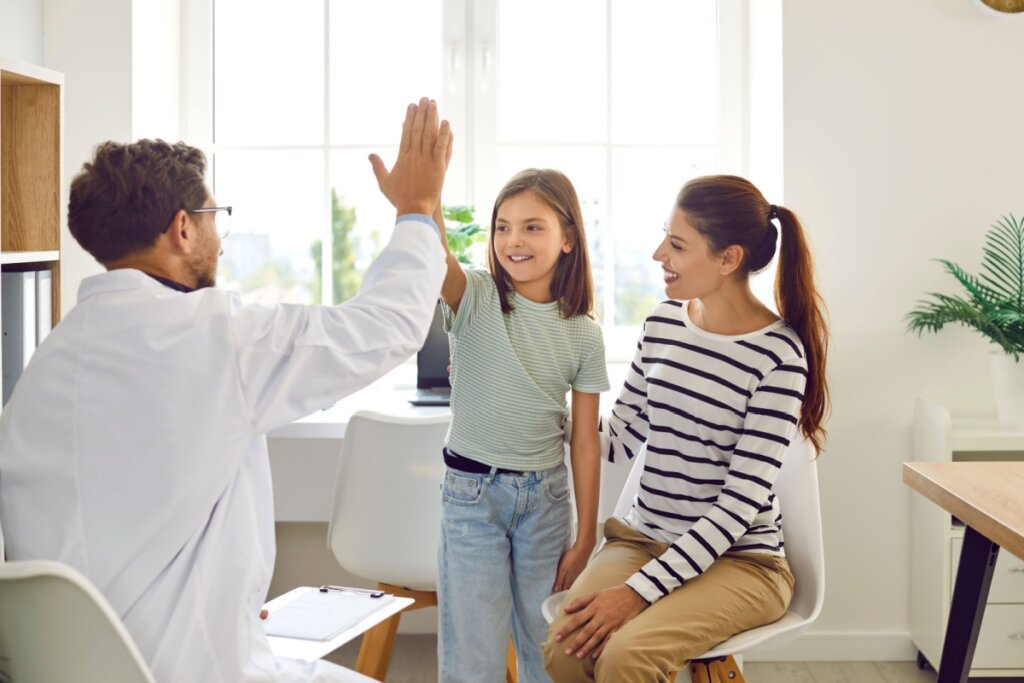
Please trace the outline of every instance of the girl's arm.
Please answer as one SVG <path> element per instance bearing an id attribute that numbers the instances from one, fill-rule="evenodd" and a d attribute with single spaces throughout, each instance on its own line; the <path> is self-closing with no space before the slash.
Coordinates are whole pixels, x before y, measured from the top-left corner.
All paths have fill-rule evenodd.
<path id="1" fill-rule="evenodd" d="M 573 426 L 570 455 L 578 525 L 575 542 L 561 557 L 552 591 L 558 592 L 569 588 L 585 567 L 596 544 L 597 513 L 599 498 L 601 455 L 598 434 L 598 415 L 600 394 L 572 391 L 572 410 Z"/>
<path id="2" fill-rule="evenodd" d="M 466 289 L 466 276 L 460 264 L 448 246 L 446 231 L 440 202 L 433 212 L 433 218 L 440 231 L 442 244 L 446 252 L 447 272 L 441 291 L 441 297 L 453 311 L 457 311 Z"/>

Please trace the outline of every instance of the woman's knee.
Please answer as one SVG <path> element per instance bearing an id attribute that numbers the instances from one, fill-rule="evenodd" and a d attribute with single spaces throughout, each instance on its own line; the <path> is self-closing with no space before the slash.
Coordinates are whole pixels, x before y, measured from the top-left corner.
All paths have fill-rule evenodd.
<path id="1" fill-rule="evenodd" d="M 620 630 L 613 634 L 608 640 L 595 664 L 595 678 L 598 683 L 637 683 L 642 682 L 647 683 L 669 681 L 669 672 L 664 665 L 664 657 L 649 647 L 641 647 L 625 632 Z"/>
<path id="2" fill-rule="evenodd" d="M 566 644 L 555 640 L 554 636 L 556 632 L 554 624 L 549 630 L 547 638 L 543 644 L 542 649 L 545 669 L 554 683 L 592 682 L 594 680 L 592 660 L 588 662 L 573 656 L 565 654 Z"/>

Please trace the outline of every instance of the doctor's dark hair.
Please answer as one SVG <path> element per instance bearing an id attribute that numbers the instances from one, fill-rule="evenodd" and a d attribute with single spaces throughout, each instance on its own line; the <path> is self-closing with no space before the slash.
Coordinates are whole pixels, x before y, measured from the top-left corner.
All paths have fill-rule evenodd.
<path id="1" fill-rule="evenodd" d="M 109 141 L 96 146 L 93 161 L 85 163 L 71 184 L 68 217 L 69 230 L 82 247 L 102 264 L 114 262 L 128 255 L 149 249 L 167 228 L 178 211 L 202 207 L 209 196 L 204 180 L 206 160 L 202 150 L 180 143 L 170 144 L 162 140 L 143 139 L 134 143 L 122 144 Z"/>
<path id="2" fill-rule="evenodd" d="M 826 434 L 823 424 L 830 410 L 830 398 L 826 375 L 828 331 L 824 304 L 815 284 L 812 256 L 804 235 L 803 227 L 795 214 L 787 208 L 770 204 L 756 187 L 744 178 L 728 175 L 715 175 L 695 178 L 684 184 L 677 197 L 677 205 L 686 215 L 687 221 L 707 239 L 711 250 L 717 254 L 733 244 L 743 249 L 743 257 L 738 273 L 744 278 L 767 267 L 779 247 L 779 260 L 775 281 L 775 299 L 780 315 L 796 332 L 804 345 L 808 374 L 799 423 L 800 430 L 820 453 Z M 777 219 L 782 233 L 772 223 Z"/>
<path id="3" fill-rule="evenodd" d="M 550 287 L 553 299 L 557 301 L 561 317 L 566 318 L 581 314 L 594 318 L 594 288 L 580 204 L 574 187 L 568 177 L 556 170 L 530 168 L 520 172 L 508 181 L 498 194 L 493 207 L 487 257 L 488 267 L 495 281 L 503 314 L 511 312 L 512 306 L 509 301 L 509 291 L 515 289 L 512 280 L 498 259 L 495 250 L 495 227 L 500 207 L 506 200 L 524 192 L 531 192 L 553 210 L 557 216 L 561 227 L 572 247 L 569 253 L 560 253 Z"/>

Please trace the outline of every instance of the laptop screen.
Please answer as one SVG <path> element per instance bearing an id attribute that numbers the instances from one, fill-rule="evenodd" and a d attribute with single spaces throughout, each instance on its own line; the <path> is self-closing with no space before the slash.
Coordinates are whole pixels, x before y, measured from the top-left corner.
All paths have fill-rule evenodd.
<path id="1" fill-rule="evenodd" d="M 450 387 L 448 368 L 450 353 L 449 349 L 448 336 L 443 327 L 443 317 L 440 304 L 435 307 L 433 319 L 424 345 L 417 355 L 417 389 L 429 389 L 441 387 Z"/>

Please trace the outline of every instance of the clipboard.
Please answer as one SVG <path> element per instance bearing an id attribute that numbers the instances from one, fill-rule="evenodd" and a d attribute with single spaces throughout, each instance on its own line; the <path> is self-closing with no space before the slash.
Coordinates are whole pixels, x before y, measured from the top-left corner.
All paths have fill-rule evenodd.
<path id="1" fill-rule="evenodd" d="M 318 588 L 305 586 L 296 588 L 264 604 L 269 613 L 263 624 L 271 650 L 275 657 L 312 661 L 319 659 L 414 603 L 414 599 L 385 594 L 378 598 L 371 598 L 361 593 L 331 590 L 324 593 Z"/>
<path id="2" fill-rule="evenodd" d="M 315 589 L 307 591 L 300 597 L 270 614 L 264 622 L 264 630 L 268 636 L 319 641 L 328 641 L 343 631 L 354 626 L 395 599 L 393 595 L 370 594 L 344 591 Z"/>

